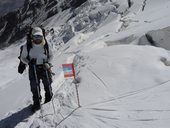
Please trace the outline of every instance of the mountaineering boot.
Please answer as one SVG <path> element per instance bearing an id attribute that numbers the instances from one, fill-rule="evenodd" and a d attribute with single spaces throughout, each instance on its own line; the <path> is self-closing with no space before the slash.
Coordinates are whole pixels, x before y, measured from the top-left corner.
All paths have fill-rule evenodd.
<path id="1" fill-rule="evenodd" d="M 40 103 L 36 102 L 35 101 L 31 108 L 32 112 L 34 112 L 40 109 Z"/>
<path id="2" fill-rule="evenodd" d="M 42 99 L 33 99 L 33 104 L 31 108 L 32 112 L 34 112 L 40 109 L 41 107 L 41 101 L 40 100 Z"/>
<path id="3" fill-rule="evenodd" d="M 52 98 L 52 94 L 51 96 L 46 96 L 45 99 L 44 103 L 50 102 Z"/>

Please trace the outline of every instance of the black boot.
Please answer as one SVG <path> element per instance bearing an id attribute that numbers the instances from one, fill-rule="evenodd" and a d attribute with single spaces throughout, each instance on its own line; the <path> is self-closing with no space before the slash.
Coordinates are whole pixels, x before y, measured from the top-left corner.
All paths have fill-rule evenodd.
<path id="1" fill-rule="evenodd" d="M 32 108 L 31 108 L 33 112 L 34 112 L 40 109 L 40 98 L 38 101 L 37 99 L 33 101 L 33 103 Z"/>
<path id="2" fill-rule="evenodd" d="M 40 104 L 33 104 L 31 108 L 32 112 L 34 112 L 40 109 Z"/>
<path id="3" fill-rule="evenodd" d="M 52 98 L 52 94 L 50 95 L 46 95 L 45 98 L 45 102 L 44 103 L 50 102 Z"/>

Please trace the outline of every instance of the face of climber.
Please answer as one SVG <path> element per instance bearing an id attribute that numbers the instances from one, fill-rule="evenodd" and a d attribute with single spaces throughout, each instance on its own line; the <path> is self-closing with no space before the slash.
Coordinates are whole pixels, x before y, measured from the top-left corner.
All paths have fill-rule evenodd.
<path id="1" fill-rule="evenodd" d="M 33 35 L 32 37 L 33 43 L 37 44 L 41 44 L 43 40 L 43 36 L 39 35 Z"/>
<path id="2" fill-rule="evenodd" d="M 37 44 L 41 44 L 43 40 L 43 33 L 41 28 L 37 27 L 36 27 L 32 29 L 32 39 L 33 43 Z"/>

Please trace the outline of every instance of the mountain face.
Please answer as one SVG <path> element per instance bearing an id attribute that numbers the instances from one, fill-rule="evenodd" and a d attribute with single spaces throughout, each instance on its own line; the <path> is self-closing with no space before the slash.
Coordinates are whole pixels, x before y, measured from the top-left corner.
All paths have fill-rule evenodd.
<path id="1" fill-rule="evenodd" d="M 0 2 L 0 16 L 1 16 L 7 13 L 15 10 L 23 5 L 24 1 L 25 0 L 3 0 L 1 1 Z"/>
<path id="2" fill-rule="evenodd" d="M 75 0 L 37 0 L 25 0 L 23 5 L 24 6 L 19 9 L 18 10 L 7 13 L 7 14 L 0 18 L 0 47 L 8 46 L 18 40 L 25 36 L 28 26 L 40 26 L 43 21 L 44 21 L 55 14 L 69 8 L 73 8 L 72 9 L 77 7 L 86 1 L 88 0 L 83 0 L 79 1 Z"/>

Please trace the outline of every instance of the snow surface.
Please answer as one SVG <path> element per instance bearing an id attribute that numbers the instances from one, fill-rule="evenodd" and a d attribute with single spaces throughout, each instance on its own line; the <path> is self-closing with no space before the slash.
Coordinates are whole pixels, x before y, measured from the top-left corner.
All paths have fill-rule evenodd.
<path id="1" fill-rule="evenodd" d="M 169 98 L 170 94 L 170 55 L 169 51 L 162 48 L 146 45 L 137 45 L 140 44 L 149 44 L 140 38 L 149 31 L 161 29 L 154 35 L 159 42 L 164 38 L 164 42 L 168 42 L 169 37 L 167 29 L 162 29 L 169 26 L 169 19 L 170 4 L 169 0 L 132 0 L 133 4 L 131 8 L 128 8 L 126 0 L 90 0 L 74 11 L 67 10 L 54 16 L 48 20 L 44 22 L 46 29 L 54 28 L 54 33 L 49 32 L 47 38 L 53 49 L 54 55 L 53 66 L 53 70 L 56 74 L 53 78 L 53 82 L 52 86 L 54 94 L 52 101 L 42 105 L 42 109 L 33 114 L 30 111 L 30 105 L 32 102 L 27 70 L 23 75 L 17 74 L 17 66 L 20 61 L 16 58 L 19 54 L 19 48 L 21 44 L 26 43 L 24 38 L 19 43 L 8 48 L 0 51 L 0 82 L 0 107 L 0 128 L 74 128 L 169 128 L 170 124 L 170 102 Z M 76 85 L 72 78 L 65 79 L 63 75 L 62 63 L 74 63 L 78 82 Z M 78 87 L 79 98 L 81 107 L 78 107 L 77 95 L 75 86 Z M 43 86 L 42 89 L 42 96 L 44 97 Z"/>

